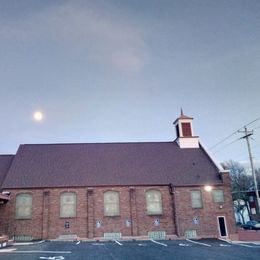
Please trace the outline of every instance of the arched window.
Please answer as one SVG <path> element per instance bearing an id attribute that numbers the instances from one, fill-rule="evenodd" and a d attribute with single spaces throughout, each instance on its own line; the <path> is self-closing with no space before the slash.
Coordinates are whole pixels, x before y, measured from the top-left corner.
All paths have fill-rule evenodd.
<path id="1" fill-rule="evenodd" d="M 104 193 L 104 215 L 107 216 L 118 216 L 120 215 L 119 202 L 119 193 L 115 191 L 108 191 Z"/>
<path id="2" fill-rule="evenodd" d="M 64 192 L 66 193 L 62 193 L 60 197 L 60 217 L 64 218 L 67 217 L 76 217 L 76 194 L 73 192 Z"/>
<path id="3" fill-rule="evenodd" d="M 16 219 L 31 219 L 32 217 L 32 196 L 33 195 L 24 193 L 25 194 L 20 194 L 16 196 Z"/>
<path id="4" fill-rule="evenodd" d="M 161 192 L 157 190 L 148 190 L 150 191 L 146 191 L 146 201 L 147 213 L 152 215 L 155 214 L 162 214 L 162 205 Z"/>

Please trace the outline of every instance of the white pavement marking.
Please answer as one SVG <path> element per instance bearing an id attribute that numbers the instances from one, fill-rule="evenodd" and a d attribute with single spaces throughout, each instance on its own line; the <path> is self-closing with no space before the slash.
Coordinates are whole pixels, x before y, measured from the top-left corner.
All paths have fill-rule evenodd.
<path id="1" fill-rule="evenodd" d="M 100 243 L 92 243 L 92 245 L 99 246 L 104 246 L 106 244 Z"/>
<path id="2" fill-rule="evenodd" d="M 154 243 L 167 247 L 167 244 L 162 243 L 154 240 L 152 239 L 149 240 L 152 241 Z"/>
<path id="3" fill-rule="evenodd" d="M 260 248 L 260 246 L 253 246 L 245 244 L 235 243 L 234 245 L 242 246 L 246 247 L 255 248 Z"/>
<path id="4" fill-rule="evenodd" d="M 229 243 L 229 244 L 241 246 L 253 248 L 260 248 L 260 246 L 254 246 L 241 243 L 237 242 L 234 242 L 230 240 L 220 239 L 219 240 Z"/>
<path id="5" fill-rule="evenodd" d="M 38 259 L 42 259 L 55 260 L 61 260 L 66 259 L 62 256 L 56 256 L 52 257 L 41 257 Z"/>
<path id="6" fill-rule="evenodd" d="M 145 244 L 139 243 L 138 246 L 148 246 Z"/>
<path id="7" fill-rule="evenodd" d="M 123 244 L 116 240 L 114 240 L 114 242 L 121 246 L 123 245 Z"/>
<path id="8" fill-rule="evenodd" d="M 40 240 L 42 241 L 32 242 L 16 242 L 12 244 L 14 245 L 29 245 L 40 244 L 45 242 L 45 240 Z"/>
<path id="9" fill-rule="evenodd" d="M 211 247 L 211 245 L 204 243 L 199 242 L 188 239 L 186 239 L 186 241 L 197 244 L 209 247 Z"/>
<path id="10" fill-rule="evenodd" d="M 5 253 L 12 252 L 16 250 L 16 248 L 11 248 L 7 249 L 2 249 L 1 248 L 0 253 Z"/>
<path id="11" fill-rule="evenodd" d="M 188 244 L 182 243 L 179 243 L 179 246 L 187 247 L 191 245 Z"/>
<path id="12" fill-rule="evenodd" d="M 219 239 L 217 240 L 220 240 L 230 244 L 232 244 L 232 241 L 228 239 L 217 238 Z"/>
<path id="13" fill-rule="evenodd" d="M 80 244 L 80 242 L 79 240 L 76 244 L 76 245 Z"/>
<path id="14" fill-rule="evenodd" d="M 229 245 L 225 244 L 220 244 L 220 247 L 231 247 L 231 245 L 227 244 Z"/>
<path id="15" fill-rule="evenodd" d="M 70 251 L 12 251 L 9 253 L 46 253 L 50 254 L 48 253 L 53 254 L 69 254 L 72 252 Z"/>

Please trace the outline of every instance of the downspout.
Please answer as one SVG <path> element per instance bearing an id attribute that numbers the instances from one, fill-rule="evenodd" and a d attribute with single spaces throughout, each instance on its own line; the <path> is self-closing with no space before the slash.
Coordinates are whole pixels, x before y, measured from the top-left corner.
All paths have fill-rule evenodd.
<path id="1" fill-rule="evenodd" d="M 179 237 L 180 236 L 178 220 L 176 209 L 176 200 L 175 193 L 176 195 L 176 190 L 172 183 L 170 183 L 169 186 L 169 192 L 171 196 L 172 204 L 173 217 L 174 223 L 176 234 Z"/>

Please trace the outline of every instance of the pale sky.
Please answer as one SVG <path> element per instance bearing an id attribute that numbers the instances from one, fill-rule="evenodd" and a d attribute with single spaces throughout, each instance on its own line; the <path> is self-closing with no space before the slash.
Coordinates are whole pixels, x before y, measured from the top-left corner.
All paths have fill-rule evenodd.
<path id="1" fill-rule="evenodd" d="M 170 141 L 175 140 L 175 130 L 172 123 L 180 114 L 180 107 L 189 116 L 194 117 L 194 128 L 196 133 L 207 147 L 211 147 L 239 128 L 260 116 L 260 0 L 254 0 L 141 0 L 46 1 L 28 0 L 0 0 L 0 103 L 1 133 L 0 154 L 14 154 L 20 144 L 29 143 L 125 142 Z M 243 162 L 249 159 L 244 139 L 228 145 L 243 135 L 236 134 L 211 151 L 219 161 L 232 159 Z M 247 127 L 255 131 L 251 142 L 255 160 L 260 162 L 260 119 Z M 43 112 L 43 119 L 40 123 L 33 120 L 33 113 L 38 110 Z"/>

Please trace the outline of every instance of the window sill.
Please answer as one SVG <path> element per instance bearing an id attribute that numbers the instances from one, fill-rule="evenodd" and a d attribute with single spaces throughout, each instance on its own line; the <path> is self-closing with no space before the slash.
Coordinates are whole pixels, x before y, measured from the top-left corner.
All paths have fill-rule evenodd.
<path id="1" fill-rule="evenodd" d="M 61 216 L 58 218 L 63 219 L 75 219 L 77 217 L 75 216 Z"/>
<path id="2" fill-rule="evenodd" d="M 121 215 L 104 215 L 104 217 L 110 217 L 108 218 L 113 217 L 111 218 L 115 217 L 113 218 L 120 217 L 121 217 Z"/>
<path id="3" fill-rule="evenodd" d="M 15 220 L 32 220 L 32 217 L 28 218 L 15 218 Z"/>
<path id="4" fill-rule="evenodd" d="M 162 212 L 158 213 L 160 212 L 146 212 L 146 215 L 151 216 L 161 216 L 164 214 Z"/>

